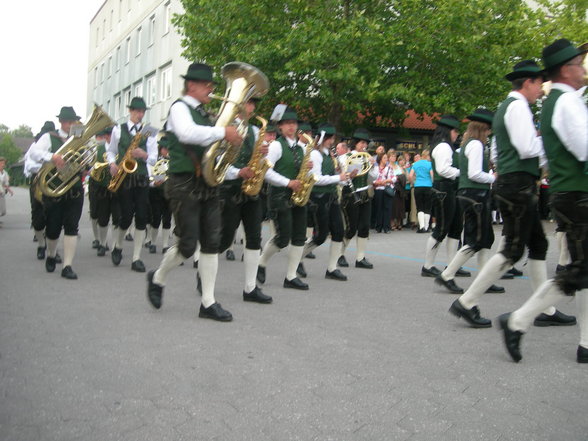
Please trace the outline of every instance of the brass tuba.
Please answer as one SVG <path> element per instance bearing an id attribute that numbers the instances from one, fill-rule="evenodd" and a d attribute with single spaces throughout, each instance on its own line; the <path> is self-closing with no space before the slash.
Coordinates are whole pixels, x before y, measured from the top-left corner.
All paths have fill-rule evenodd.
<path id="1" fill-rule="evenodd" d="M 307 204 L 310 197 L 312 188 L 318 179 L 314 173 L 313 174 L 308 166 L 310 155 L 314 148 L 315 142 L 312 137 L 305 133 L 299 132 L 307 141 L 305 153 L 296 179 L 301 181 L 301 187 L 299 191 L 292 192 L 290 200 L 295 206 L 303 206 Z"/>
<path id="2" fill-rule="evenodd" d="M 251 97 L 260 97 L 266 94 L 269 88 L 269 82 L 266 76 L 258 69 L 248 64 L 240 62 L 231 62 L 223 66 L 222 74 L 227 83 L 224 97 L 219 99 L 223 101 L 214 127 L 225 127 L 235 124 L 235 120 L 239 114 L 243 112 L 244 105 Z M 242 146 L 234 146 L 224 140 L 220 140 L 211 145 L 207 150 L 202 161 L 202 174 L 207 184 L 212 187 L 219 185 L 224 181 L 226 170 L 236 159 Z M 243 117 L 236 129 L 243 138 L 247 135 L 248 118 Z"/>
<path id="3" fill-rule="evenodd" d="M 109 163 L 107 160 L 107 153 L 105 152 L 102 158 L 104 162 L 98 162 L 98 158 L 92 168 L 90 172 L 90 176 L 93 180 L 97 182 L 101 182 L 105 178 L 109 168 Z"/>
<path id="4" fill-rule="evenodd" d="M 59 197 L 64 195 L 80 178 L 80 172 L 92 165 L 95 161 L 98 144 L 94 141 L 89 141 L 95 134 L 106 128 L 115 124 L 108 115 L 101 107 L 96 105 L 90 118 L 86 124 L 81 127 L 82 131 L 79 135 L 71 136 L 55 153 L 62 156 L 64 161 L 64 166 L 58 170 L 52 162 L 48 162 L 43 165 L 39 171 L 36 179 L 38 187 L 45 196 L 52 197 Z"/>
<path id="5" fill-rule="evenodd" d="M 260 116 L 255 116 L 262 124 L 258 135 L 258 139 L 254 147 L 252 155 L 247 166 L 253 171 L 254 176 L 249 179 L 243 180 L 241 188 L 244 194 L 251 196 L 257 196 L 261 189 L 267 170 L 274 165 L 261 153 L 261 148 L 265 142 L 265 134 L 268 121 Z"/>
<path id="6" fill-rule="evenodd" d="M 345 159 L 342 169 L 344 173 L 350 173 L 357 169 L 358 173 L 354 177 L 359 177 L 364 175 L 370 171 L 373 165 L 371 161 L 371 155 L 366 152 L 362 152 L 352 151 Z M 351 176 L 345 184 L 351 193 L 355 204 L 360 202 L 355 190 Z M 352 168 L 351 172 L 348 170 Z"/>

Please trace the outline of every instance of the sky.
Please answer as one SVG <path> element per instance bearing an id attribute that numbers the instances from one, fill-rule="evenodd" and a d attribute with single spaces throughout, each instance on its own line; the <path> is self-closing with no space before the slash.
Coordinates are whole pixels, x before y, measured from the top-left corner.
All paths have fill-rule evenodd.
<path id="1" fill-rule="evenodd" d="M 56 116 L 62 106 L 73 106 L 77 114 L 86 120 L 86 92 L 88 60 L 89 23 L 105 0 L 1 0 L 0 6 L 0 123 L 14 129 L 23 124 L 30 126 L 34 134 L 38 132 L 46 120 L 51 120 L 58 124 Z"/>

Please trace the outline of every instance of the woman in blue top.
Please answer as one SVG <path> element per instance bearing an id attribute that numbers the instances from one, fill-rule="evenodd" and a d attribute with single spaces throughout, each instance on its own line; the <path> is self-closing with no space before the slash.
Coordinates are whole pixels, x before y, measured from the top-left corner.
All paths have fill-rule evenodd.
<path id="1" fill-rule="evenodd" d="M 428 230 L 431 215 L 433 172 L 429 154 L 429 150 L 424 150 L 421 154 L 421 160 L 414 163 L 410 172 L 410 180 L 413 184 L 414 188 L 414 192 L 417 209 L 417 216 L 419 227 L 416 233 L 424 233 Z"/>

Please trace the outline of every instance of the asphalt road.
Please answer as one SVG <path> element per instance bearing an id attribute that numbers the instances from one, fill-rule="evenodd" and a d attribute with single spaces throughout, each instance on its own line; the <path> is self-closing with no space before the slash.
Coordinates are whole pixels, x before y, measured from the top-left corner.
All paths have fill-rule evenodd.
<path id="1" fill-rule="evenodd" d="M 54 274 L 45 273 L 43 262 L 36 260 L 36 244 L 32 242 L 27 190 L 16 188 L 0 231 L 0 440 L 143 440 L 529 440 L 588 440 L 588 366 L 575 363 L 579 328 L 532 328 L 522 341 L 523 359 L 518 365 L 509 360 L 497 329 L 472 329 L 446 312 L 456 296 L 445 293 L 420 275 L 426 235 L 405 231 L 371 235 L 367 255 L 375 270 L 347 268 L 348 283 L 323 279 L 328 251 L 327 244 L 316 250 L 317 260 L 306 260 L 310 292 L 282 289 L 287 252 L 279 253 L 269 266 L 264 292 L 275 297 L 272 305 L 245 304 L 241 298 L 243 273 L 240 244 L 235 247 L 237 261 L 229 262 L 221 255 L 216 290 L 217 301 L 234 314 L 234 322 L 220 323 L 196 317 L 200 301 L 195 290 L 195 273 L 190 262 L 174 271 L 165 292 L 163 309 L 155 312 L 146 301 L 146 276 L 130 271 L 131 243 L 126 242 L 121 266 L 114 268 L 108 255 L 100 259 L 91 248 L 92 235 L 85 205 L 74 269 L 80 278 L 71 282 L 60 277 L 60 265 Z M 502 282 L 508 293 L 483 296 L 481 314 L 492 319 L 519 306 L 531 292 L 529 281 L 524 278 Z M 551 274 L 557 261 L 552 224 L 545 223 L 551 239 L 548 263 Z M 162 255 L 144 252 L 143 259 L 148 268 L 157 267 Z M 574 313 L 574 300 L 558 305 L 563 312 Z M 353 262 L 355 250 L 350 247 L 346 257 Z M 443 249 L 438 255 L 441 267 L 446 256 Z M 466 288 L 472 279 L 459 279 Z M 467 266 L 476 271 L 474 259 Z"/>

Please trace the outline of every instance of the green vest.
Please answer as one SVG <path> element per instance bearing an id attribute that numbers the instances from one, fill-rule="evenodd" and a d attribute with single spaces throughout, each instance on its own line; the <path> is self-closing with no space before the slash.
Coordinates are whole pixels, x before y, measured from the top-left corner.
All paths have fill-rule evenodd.
<path id="1" fill-rule="evenodd" d="M 516 149 L 512 144 L 506 127 L 504 117 L 509 105 L 518 99 L 510 97 L 500 104 L 495 114 L 492 126 L 496 141 L 497 149 L 497 170 L 500 175 L 516 172 L 526 172 L 536 177 L 540 177 L 539 168 L 539 160 L 536 156 L 535 158 L 521 159 Z"/>
<path id="2" fill-rule="evenodd" d="M 274 167 L 274 170 L 281 175 L 291 180 L 296 179 L 304 156 L 304 149 L 299 145 L 297 143 L 293 149 L 289 148 L 288 142 L 285 137 L 280 137 L 277 141 L 281 144 L 282 150 L 281 158 L 277 161 Z"/>
<path id="3" fill-rule="evenodd" d="M 459 154 L 459 161 L 461 173 L 459 179 L 459 189 L 465 188 L 482 189 L 486 190 L 490 189 L 490 184 L 482 183 L 475 182 L 470 180 L 468 176 L 468 169 L 469 165 L 467 156 L 465 154 L 466 146 L 461 147 Z M 489 171 L 489 164 L 488 155 L 486 151 L 484 151 L 483 156 L 483 162 L 482 169 L 485 173 Z"/>
<path id="4" fill-rule="evenodd" d="M 542 108 L 541 119 L 541 129 L 545 151 L 547 155 L 549 166 L 549 180 L 551 192 L 577 191 L 588 192 L 588 175 L 586 172 L 587 163 L 578 161 L 576 157 L 566 149 L 554 130 L 552 126 L 552 118 L 556 102 L 564 92 L 558 89 L 552 89 L 544 103 Z"/>
<path id="5" fill-rule="evenodd" d="M 126 122 L 120 125 L 121 132 L 118 147 L 118 155 L 117 164 L 120 164 L 124 157 L 134 137 L 130 133 Z M 137 160 L 138 165 L 137 170 L 134 174 L 145 176 L 148 174 L 146 162 L 142 160 Z M 138 147 L 147 152 L 146 143 L 147 145 L 147 137 L 142 137 Z"/>
<path id="6" fill-rule="evenodd" d="M 201 160 L 207 148 L 207 146 L 184 144 L 180 142 L 174 133 L 170 131 L 166 131 L 169 142 L 169 164 L 168 173 L 195 173 L 195 166 L 192 160 L 185 150 L 188 149 L 193 151 L 198 159 Z M 208 126 L 212 126 L 212 124 L 208 117 L 203 116 L 199 111 L 184 103 L 189 109 L 193 120 L 197 125 Z M 174 102 L 174 104 L 183 100 L 179 99 Z"/>
<path id="7" fill-rule="evenodd" d="M 232 165 L 236 168 L 240 169 L 247 166 L 251 158 L 255 144 L 255 131 L 254 133 L 253 128 L 250 124 L 247 130 L 247 134 L 244 140 L 236 160 Z M 239 177 L 233 180 L 225 180 L 222 185 L 229 186 L 241 186 L 243 179 Z"/>
<path id="8" fill-rule="evenodd" d="M 332 158 L 329 154 L 324 154 L 321 150 L 320 152 L 323 159 L 321 169 L 321 173 L 325 176 L 329 176 L 336 175 L 335 169 L 335 165 Z M 336 190 L 337 184 L 331 184 L 327 185 L 317 185 L 313 186 L 312 191 L 314 193 L 334 193 Z"/>
<path id="9" fill-rule="evenodd" d="M 49 137 L 50 135 L 51 147 L 51 152 L 55 154 L 58 150 L 64 143 L 65 141 L 56 134 L 50 132 Z"/>
<path id="10" fill-rule="evenodd" d="M 432 154 L 431 155 L 431 159 L 432 167 L 434 178 L 434 182 L 447 181 L 453 181 L 453 180 L 446 178 L 442 176 L 437 173 L 436 168 L 435 161 Z M 459 168 L 459 156 L 455 150 L 453 150 L 452 157 L 452 166 L 456 168 Z"/>

